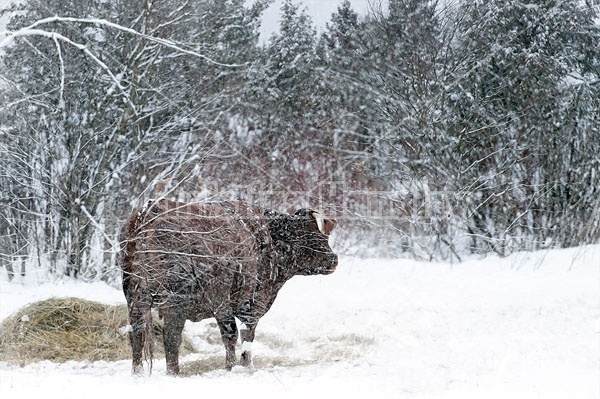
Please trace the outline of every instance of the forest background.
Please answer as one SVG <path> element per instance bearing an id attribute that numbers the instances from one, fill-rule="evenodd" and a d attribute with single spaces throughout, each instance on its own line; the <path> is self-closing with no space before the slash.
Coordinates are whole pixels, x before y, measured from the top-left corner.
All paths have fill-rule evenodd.
<path id="1" fill-rule="evenodd" d="M 359 14 L 344 0 L 320 33 L 301 4 L 287 0 L 282 4 L 280 29 L 265 41 L 259 38 L 261 17 L 271 2 L 235 0 L 81 0 L 28 0 L 6 8 L 3 15 L 9 19 L 6 35 L 0 39 L 0 260 L 11 276 L 41 266 L 56 274 L 113 281 L 120 275 L 114 267 L 121 224 L 134 208 L 150 198 L 166 197 L 184 201 L 239 199 L 282 211 L 308 206 L 339 219 L 333 247 L 341 254 L 459 260 L 470 254 L 494 252 L 504 256 L 517 251 L 598 243 L 600 236 L 600 45 L 599 6 L 590 1 L 502 0 L 481 1 L 391 0 L 385 4 L 371 3 L 368 12 Z"/>

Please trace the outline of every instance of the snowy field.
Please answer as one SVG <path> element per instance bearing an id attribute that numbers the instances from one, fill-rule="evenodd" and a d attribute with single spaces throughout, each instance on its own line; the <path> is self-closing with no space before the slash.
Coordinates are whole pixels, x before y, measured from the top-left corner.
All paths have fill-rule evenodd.
<path id="1" fill-rule="evenodd" d="M 260 322 L 254 348 L 255 370 L 223 371 L 224 351 L 213 321 L 185 325 L 199 352 L 182 359 L 184 377 L 166 377 L 164 359 L 156 360 L 152 377 L 131 377 L 129 361 L 57 364 L 46 362 L 20 367 L 0 363 L 0 397 L 4 399 L 31 397 L 55 398 L 212 397 L 219 395 L 248 398 L 566 398 L 600 398 L 600 245 L 573 249 L 518 254 L 505 259 L 490 257 L 452 265 L 423 263 L 405 260 L 362 260 L 342 258 L 337 273 L 320 277 L 295 277 L 284 287 L 270 312 Z M 52 296 L 76 296 L 113 304 L 125 302 L 121 292 L 101 283 L 87 284 L 70 281 L 48 282 L 44 275 L 29 276 L 26 281 L 8 283 L 3 273 L 0 283 L 0 318 L 4 318 L 25 304 Z"/>

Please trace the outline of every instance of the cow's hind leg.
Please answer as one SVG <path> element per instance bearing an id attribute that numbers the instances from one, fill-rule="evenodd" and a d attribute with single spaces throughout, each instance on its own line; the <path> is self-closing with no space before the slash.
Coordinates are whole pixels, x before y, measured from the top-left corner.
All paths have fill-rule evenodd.
<path id="1" fill-rule="evenodd" d="M 180 370 L 179 367 L 179 350 L 182 339 L 182 333 L 185 323 L 185 317 L 178 315 L 169 315 L 164 317 L 163 338 L 167 370 L 167 374 L 172 375 L 178 375 Z"/>
<path id="2" fill-rule="evenodd" d="M 151 366 L 152 358 L 152 325 L 150 309 L 152 304 L 151 299 L 148 295 L 144 295 L 139 288 L 138 284 L 131 284 L 129 275 L 125 275 L 124 280 L 124 290 L 127 301 L 129 317 L 129 337 L 132 350 L 132 374 L 138 375 L 143 373 L 143 355 L 145 351 Z"/>
<path id="3" fill-rule="evenodd" d="M 130 311 L 130 326 L 129 337 L 132 350 L 132 374 L 137 375 L 143 374 L 143 369 L 142 356 L 145 338 L 145 321 L 143 315 L 143 311 L 134 303 Z"/>
<path id="4" fill-rule="evenodd" d="M 226 369 L 231 370 L 236 363 L 235 346 L 237 341 L 238 335 L 236 323 L 233 314 L 229 314 L 221 317 L 217 317 L 217 323 L 219 327 L 222 339 L 225 347 L 226 353 Z"/>

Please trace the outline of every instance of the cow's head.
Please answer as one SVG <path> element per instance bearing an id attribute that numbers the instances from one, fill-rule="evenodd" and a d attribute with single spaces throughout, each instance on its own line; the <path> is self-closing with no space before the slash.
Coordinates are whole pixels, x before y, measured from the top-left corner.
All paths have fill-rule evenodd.
<path id="1" fill-rule="evenodd" d="M 288 271 L 298 275 L 331 274 L 337 266 L 338 260 L 337 255 L 333 252 L 328 243 L 329 236 L 336 225 L 336 221 L 322 216 L 318 212 L 308 209 L 300 209 L 293 215 L 289 215 L 268 211 L 269 227 L 273 241 L 281 267 L 285 267 Z"/>

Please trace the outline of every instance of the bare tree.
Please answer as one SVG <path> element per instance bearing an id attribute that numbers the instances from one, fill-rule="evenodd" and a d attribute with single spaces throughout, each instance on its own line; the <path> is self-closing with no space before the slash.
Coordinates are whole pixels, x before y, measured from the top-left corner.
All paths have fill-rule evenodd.
<path id="1" fill-rule="evenodd" d="M 0 45 L 4 49 L 2 78 L 7 89 L 2 105 L 2 174 L 7 183 L 1 194 L 11 212 L 4 224 L 5 237 L 24 237 L 26 245 L 10 244 L 6 254 L 15 253 L 15 248 L 26 248 L 20 254 L 27 258 L 48 260 L 55 271 L 86 278 L 101 276 L 112 266 L 119 221 L 153 185 L 153 181 L 166 173 L 179 174 L 177 169 L 199 154 L 193 152 L 203 147 L 202 134 L 232 103 L 222 96 L 222 76 L 245 68 L 248 53 L 228 51 L 225 57 L 218 42 L 206 42 L 207 33 L 215 34 L 216 21 L 208 21 L 204 14 L 220 5 L 189 2 L 118 2 L 90 1 L 73 5 L 57 0 L 49 2 L 30 1 L 11 21 L 7 35 Z M 254 33 L 262 2 L 248 10 L 239 1 L 236 5 L 248 17 L 238 25 Z M 231 18 L 226 9 L 217 9 L 212 18 L 226 21 Z M 225 22 L 219 28 L 231 32 L 237 28 Z"/>

